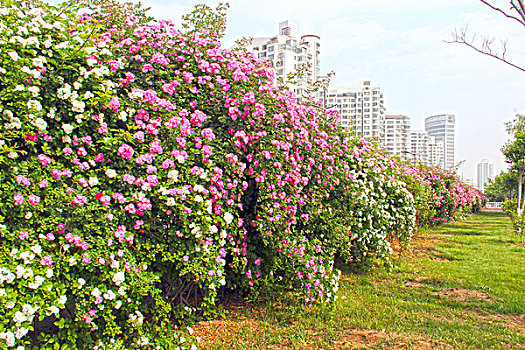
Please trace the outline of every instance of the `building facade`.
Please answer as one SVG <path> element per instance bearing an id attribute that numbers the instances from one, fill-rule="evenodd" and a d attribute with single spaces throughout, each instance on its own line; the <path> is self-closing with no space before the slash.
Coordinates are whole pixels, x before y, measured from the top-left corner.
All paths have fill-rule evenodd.
<path id="1" fill-rule="evenodd" d="M 354 131 L 355 135 L 362 137 L 366 139 L 376 138 L 382 143 L 384 143 L 385 131 L 385 110 L 383 93 L 379 87 L 373 87 L 369 81 L 365 80 L 360 82 L 359 88 L 341 88 L 331 87 L 324 91 L 319 92 L 318 98 L 321 100 L 326 108 L 334 108 L 338 110 L 340 115 L 339 123 L 343 127 Z"/>
<path id="2" fill-rule="evenodd" d="M 411 155 L 410 132 L 410 117 L 406 115 L 385 115 L 385 139 L 384 144 L 390 155 L 398 155 L 405 159 L 412 159 Z"/>
<path id="3" fill-rule="evenodd" d="M 488 180 L 494 178 L 494 166 L 489 160 L 485 159 L 482 160 L 482 161 L 477 164 L 477 189 L 482 192 L 485 190 Z"/>
<path id="4" fill-rule="evenodd" d="M 425 131 L 427 131 L 429 136 L 435 137 L 435 140 L 443 142 L 443 158 L 441 166 L 444 170 L 449 170 L 453 168 L 455 163 L 455 116 L 450 114 L 443 114 L 427 117 L 425 120 Z"/>
<path id="5" fill-rule="evenodd" d="M 316 81 L 320 75 L 320 38 L 316 35 L 304 35 L 300 37 L 298 35 L 297 25 L 291 21 L 280 22 L 278 35 L 271 37 L 262 37 L 253 39 L 251 45 L 248 49 L 256 54 L 257 58 L 267 60 L 274 69 L 276 77 L 275 84 L 279 86 L 279 78 L 286 83 L 288 75 L 302 69 L 305 73 L 296 79 L 296 84 L 289 83 L 290 89 L 295 92 L 298 97 L 302 96 L 308 87 Z"/>

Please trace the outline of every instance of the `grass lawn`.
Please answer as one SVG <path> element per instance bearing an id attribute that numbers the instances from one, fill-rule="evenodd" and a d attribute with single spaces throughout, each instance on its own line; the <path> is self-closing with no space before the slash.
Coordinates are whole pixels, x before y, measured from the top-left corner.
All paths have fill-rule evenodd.
<path id="1" fill-rule="evenodd" d="M 197 334 L 203 337 L 204 349 L 525 349 L 525 247 L 511 230 L 510 221 L 502 212 L 482 212 L 463 221 L 418 232 L 411 244 L 410 250 L 396 255 L 394 268 L 389 272 L 379 269 L 362 274 L 343 273 L 338 300 L 333 306 L 322 306 L 308 310 L 298 309 L 284 300 L 257 302 L 240 301 L 228 306 L 229 313 L 224 319 L 202 322 L 196 326 Z"/>

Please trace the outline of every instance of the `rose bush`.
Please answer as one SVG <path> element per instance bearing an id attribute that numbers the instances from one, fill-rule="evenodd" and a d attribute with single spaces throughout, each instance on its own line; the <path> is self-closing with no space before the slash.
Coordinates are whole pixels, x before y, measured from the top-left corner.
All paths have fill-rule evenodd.
<path id="1" fill-rule="evenodd" d="M 337 127 L 337 117 L 313 103 L 299 103 L 293 93 L 274 88 L 272 69 L 247 52 L 222 50 L 215 34 L 202 25 L 182 33 L 169 21 L 150 21 L 140 8 L 91 6 L 92 2 L 67 2 L 58 7 L 36 1 L 31 9 L 7 1 L 0 8 L 0 125 L 0 316 L 0 348 L 152 348 L 179 349 L 197 348 L 191 327 L 196 314 L 214 313 L 218 289 L 257 291 L 268 287 L 292 292 L 304 305 L 335 300 L 340 272 L 334 266 L 336 261 L 354 264 L 388 264 L 392 239 L 407 242 L 413 234 L 416 212 L 405 169 L 371 143 L 352 138 Z M 453 181 L 435 192 L 435 198 L 450 196 L 456 209 L 467 207 L 472 199 L 466 188 Z"/>
<path id="2" fill-rule="evenodd" d="M 404 174 L 403 181 L 409 185 L 410 190 L 414 197 L 418 199 L 417 210 L 417 218 L 418 226 L 425 226 L 438 224 L 459 219 L 469 213 L 478 211 L 481 207 L 484 199 L 480 192 L 462 182 L 453 172 L 444 170 L 436 167 L 424 166 L 416 167 L 406 167 Z"/>

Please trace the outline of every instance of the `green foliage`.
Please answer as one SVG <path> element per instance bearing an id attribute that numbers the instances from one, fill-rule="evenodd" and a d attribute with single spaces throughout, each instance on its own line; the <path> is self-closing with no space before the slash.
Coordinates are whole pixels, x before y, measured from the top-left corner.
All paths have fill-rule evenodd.
<path id="1" fill-rule="evenodd" d="M 490 179 L 485 191 L 484 195 L 488 198 L 489 201 L 498 201 L 503 202 L 507 199 L 511 199 L 515 197 L 516 193 L 516 189 L 518 181 L 517 174 L 514 172 L 507 172 L 503 171 L 493 179 Z"/>
<path id="2" fill-rule="evenodd" d="M 290 293 L 305 307 L 336 301 L 340 272 L 334 265 L 336 261 L 355 266 L 389 265 L 392 241 L 409 242 L 415 227 L 414 199 L 401 175 L 406 170 L 368 141 L 351 138 L 336 126 L 337 116 L 311 101 L 300 103 L 292 92 L 275 89 L 272 70 L 247 52 L 222 50 L 216 40 L 224 33 L 226 7 L 222 4 L 214 11 L 203 5 L 185 18 L 185 32 L 180 32 L 168 21 L 152 22 L 140 6 L 109 1 L 68 1 L 57 8 L 35 1 L 32 8 L 0 5 L 0 187 L 0 313 L 4 319 L 0 331 L 0 349 L 22 344 L 29 348 L 114 349 L 135 348 L 196 349 L 196 340 L 190 327 L 198 318 L 216 315 L 216 300 L 219 288 L 256 293 L 268 290 Z M 439 195 L 458 201 L 446 203 L 454 212 L 471 204 L 476 198 L 460 195 L 463 188 L 452 179 L 440 188 Z"/>

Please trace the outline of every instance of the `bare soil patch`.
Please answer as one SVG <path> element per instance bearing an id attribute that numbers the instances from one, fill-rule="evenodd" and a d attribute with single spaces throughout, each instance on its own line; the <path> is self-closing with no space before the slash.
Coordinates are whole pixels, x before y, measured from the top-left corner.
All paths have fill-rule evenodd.
<path id="1" fill-rule="evenodd" d="M 370 330 L 349 330 L 339 336 L 339 340 L 334 343 L 333 349 L 390 349 L 394 350 L 411 349 L 419 350 L 442 349 L 453 349 L 452 347 L 446 344 L 441 344 L 431 341 L 420 336 L 410 338 L 410 337 L 394 333 L 388 333 Z"/>
<path id="2" fill-rule="evenodd" d="M 522 331 L 524 334 L 525 332 L 525 314 L 521 314 L 523 315 L 504 315 L 502 316 L 505 321 L 508 322 L 509 328 Z"/>
<path id="3" fill-rule="evenodd" d="M 435 293 L 444 298 L 448 298 L 453 299 L 459 301 L 466 301 L 469 299 L 476 299 L 489 301 L 493 299 L 486 293 L 481 291 L 459 288 L 447 288 Z"/>

